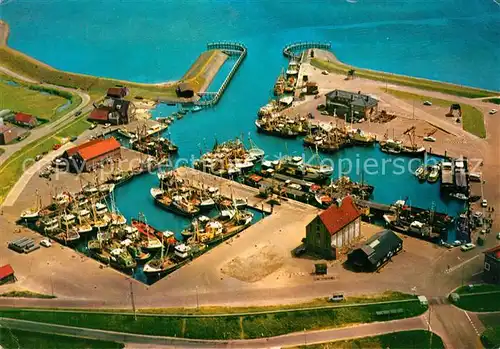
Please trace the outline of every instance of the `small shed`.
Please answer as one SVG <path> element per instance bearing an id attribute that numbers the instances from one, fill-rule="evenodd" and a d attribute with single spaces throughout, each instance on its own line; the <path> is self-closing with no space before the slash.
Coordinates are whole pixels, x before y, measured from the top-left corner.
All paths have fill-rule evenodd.
<path id="1" fill-rule="evenodd" d="M 177 96 L 183 98 L 192 98 L 194 95 L 194 90 L 190 83 L 184 82 L 182 82 L 177 86 L 176 91 Z"/>
<path id="2" fill-rule="evenodd" d="M 10 264 L 3 265 L 5 266 L 0 267 L 0 285 L 7 283 L 11 283 L 16 281 L 16 279 L 13 268 Z"/>

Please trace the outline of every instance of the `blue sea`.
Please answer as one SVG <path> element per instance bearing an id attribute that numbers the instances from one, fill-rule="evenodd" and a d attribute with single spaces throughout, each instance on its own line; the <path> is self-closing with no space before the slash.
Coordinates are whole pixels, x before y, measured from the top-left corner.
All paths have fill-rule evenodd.
<path id="1" fill-rule="evenodd" d="M 492 0 L 473 1 L 457 0 L 428 1 L 424 0 L 359 0 L 350 2 L 337 0 L 286 1 L 266 0 L 243 1 L 211 0 L 160 1 L 156 0 L 122 1 L 76 0 L 11 0 L 0 6 L 0 17 L 11 25 L 10 45 L 57 68 L 69 71 L 149 83 L 163 82 L 180 78 L 209 42 L 223 40 L 243 42 L 248 48 L 249 54 L 219 103 L 215 108 L 188 115 L 168 129 L 172 139 L 180 148 L 179 156 L 187 158 L 199 156 L 200 151 L 210 148 L 215 140 L 222 141 L 250 133 L 254 141 L 270 155 L 281 153 L 304 154 L 301 141 L 285 141 L 255 133 L 254 122 L 258 108 L 268 102 L 275 78 L 286 62 L 281 52 L 284 45 L 298 41 L 326 41 L 340 60 L 356 66 L 492 89 L 500 90 L 500 6 Z M 397 176 L 391 173 L 395 166 L 392 158 L 384 174 L 353 173 L 354 180 L 362 178 L 376 187 L 373 200 L 386 203 L 407 197 L 412 205 L 428 208 L 435 204 L 438 211 L 455 214 L 464 208 L 460 202 L 445 200 L 439 194 L 439 185 L 419 184 L 410 172 Z M 139 210 L 145 213 L 149 222 L 161 229 L 170 229 L 178 232 L 186 222 L 156 208 L 149 195 L 149 188 L 158 184 L 155 175 L 145 175 L 118 189 L 116 196 L 120 210 L 129 218 L 137 215 Z M 363 161 L 369 158 L 381 160 L 389 157 L 375 149 L 347 149 L 330 158 L 337 164 L 343 157 Z M 154 115 L 169 115 L 171 107 L 159 106 Z M 223 78 L 222 73 L 213 84 L 214 90 Z M 419 164 L 415 162 L 410 165 L 414 170 Z M 222 69 L 227 72 L 230 66 Z"/>

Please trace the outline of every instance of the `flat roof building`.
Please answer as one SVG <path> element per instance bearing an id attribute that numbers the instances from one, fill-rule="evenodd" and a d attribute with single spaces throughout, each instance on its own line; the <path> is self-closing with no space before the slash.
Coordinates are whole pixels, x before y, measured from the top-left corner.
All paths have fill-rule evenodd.
<path id="1" fill-rule="evenodd" d="M 483 280 L 488 283 L 496 284 L 500 284 L 500 245 L 485 251 L 484 253 L 485 255 L 483 275 Z"/>

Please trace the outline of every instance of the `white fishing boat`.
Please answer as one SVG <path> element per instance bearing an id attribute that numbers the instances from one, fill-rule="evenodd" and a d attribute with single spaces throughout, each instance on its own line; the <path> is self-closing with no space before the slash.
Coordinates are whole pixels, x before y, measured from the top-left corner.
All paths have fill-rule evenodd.
<path id="1" fill-rule="evenodd" d="M 439 179 L 440 169 L 438 165 L 433 165 L 429 174 L 427 178 L 428 182 L 433 183 L 434 183 Z"/>
<path id="2" fill-rule="evenodd" d="M 106 205 L 100 202 L 99 202 L 95 204 L 95 211 L 96 215 L 100 216 L 103 215 L 108 212 L 108 209 Z"/>
<path id="3" fill-rule="evenodd" d="M 76 219 L 75 215 L 71 214 L 64 214 L 61 218 L 61 224 L 66 227 L 69 226 L 73 225 L 76 221 Z"/>
<path id="4" fill-rule="evenodd" d="M 27 221 L 34 221 L 38 219 L 39 217 L 39 209 L 35 208 L 31 208 L 23 211 L 20 216 L 21 219 Z"/>
<path id="5" fill-rule="evenodd" d="M 150 195 L 154 198 L 156 199 L 158 196 L 164 194 L 164 190 L 160 188 L 151 188 L 150 191 Z"/>
<path id="6" fill-rule="evenodd" d="M 181 259 L 185 259 L 189 257 L 191 251 L 191 247 L 185 244 L 179 244 L 174 247 L 174 253 L 177 257 Z"/>

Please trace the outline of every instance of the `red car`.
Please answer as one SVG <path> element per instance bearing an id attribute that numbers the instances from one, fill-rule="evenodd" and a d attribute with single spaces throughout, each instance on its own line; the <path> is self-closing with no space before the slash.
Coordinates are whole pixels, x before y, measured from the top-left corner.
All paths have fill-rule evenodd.
<path id="1" fill-rule="evenodd" d="M 56 144 L 53 146 L 53 150 L 58 150 L 61 146 L 61 144 Z"/>

